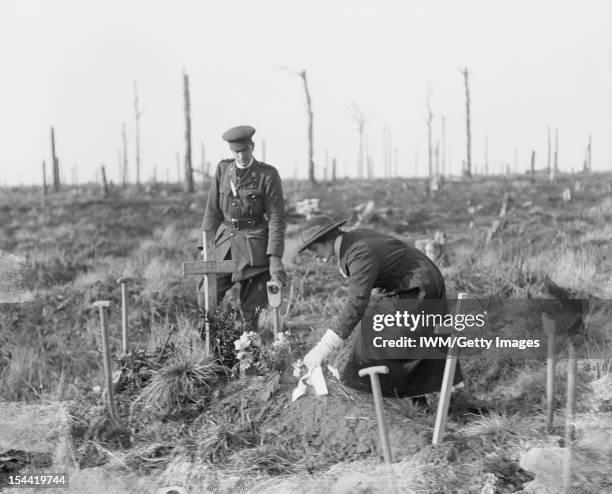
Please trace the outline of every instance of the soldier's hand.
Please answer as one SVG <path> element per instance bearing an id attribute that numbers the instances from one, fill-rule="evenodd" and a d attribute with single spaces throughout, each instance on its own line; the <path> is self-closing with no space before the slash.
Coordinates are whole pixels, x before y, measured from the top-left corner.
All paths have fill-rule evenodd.
<path id="1" fill-rule="evenodd" d="M 287 275 L 281 258 L 272 254 L 270 257 L 270 265 L 269 270 L 272 280 L 280 283 L 283 287 L 287 286 Z"/>

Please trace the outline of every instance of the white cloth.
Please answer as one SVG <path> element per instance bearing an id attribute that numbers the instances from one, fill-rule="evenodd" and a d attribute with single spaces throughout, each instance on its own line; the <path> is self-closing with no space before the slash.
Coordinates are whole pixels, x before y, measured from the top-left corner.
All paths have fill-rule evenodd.
<path id="1" fill-rule="evenodd" d="M 308 392 L 307 391 L 308 384 L 314 388 L 316 396 L 323 396 L 329 394 L 323 373 L 322 368 L 319 366 L 307 371 L 307 372 L 303 377 L 299 378 L 298 383 L 292 394 L 292 403 Z"/>

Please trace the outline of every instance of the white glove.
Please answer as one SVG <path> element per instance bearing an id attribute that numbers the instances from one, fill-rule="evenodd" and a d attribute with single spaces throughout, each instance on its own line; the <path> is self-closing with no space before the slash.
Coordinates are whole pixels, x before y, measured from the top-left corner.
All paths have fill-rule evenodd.
<path id="1" fill-rule="evenodd" d="M 340 347 L 343 341 L 335 332 L 330 329 L 329 328 L 319 342 L 306 355 L 303 360 L 304 365 L 310 370 L 311 370 L 321 365 L 322 361 L 328 357 L 332 351 Z"/>

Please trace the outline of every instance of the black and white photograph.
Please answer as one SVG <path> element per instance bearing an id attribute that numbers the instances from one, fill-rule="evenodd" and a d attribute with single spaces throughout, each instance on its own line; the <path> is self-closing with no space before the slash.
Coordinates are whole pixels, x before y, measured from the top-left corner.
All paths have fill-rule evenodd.
<path id="1" fill-rule="evenodd" d="M 612 494 L 612 1 L 597 0 L 0 0 L 0 452 L 0 493 L 151 494 Z"/>

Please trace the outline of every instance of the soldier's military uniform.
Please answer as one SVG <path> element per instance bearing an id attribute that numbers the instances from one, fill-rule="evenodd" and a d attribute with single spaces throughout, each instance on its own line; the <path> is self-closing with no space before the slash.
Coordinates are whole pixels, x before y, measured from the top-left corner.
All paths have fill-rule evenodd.
<path id="1" fill-rule="evenodd" d="M 218 164 L 213 182 L 210 189 L 202 225 L 202 229 L 215 231 L 215 257 L 220 260 L 229 259 L 238 260 L 237 273 L 217 275 L 217 298 L 219 304 L 228 290 L 237 282 L 241 282 L 240 301 L 244 319 L 256 328 L 259 311 L 267 304 L 267 293 L 266 284 L 270 279 L 270 256 L 282 257 L 284 249 L 285 215 L 284 199 L 280 177 L 274 166 L 253 159 L 249 168 L 239 168 L 234 159 L 225 159 Z M 204 293 L 200 282 L 198 301 L 200 307 L 204 308 Z M 252 129 L 252 133 L 247 132 L 249 142 L 254 129 L 246 126 L 235 129 Z M 229 131 L 223 136 L 231 145 L 233 141 L 226 138 Z M 245 134 L 237 132 L 240 137 Z"/>

